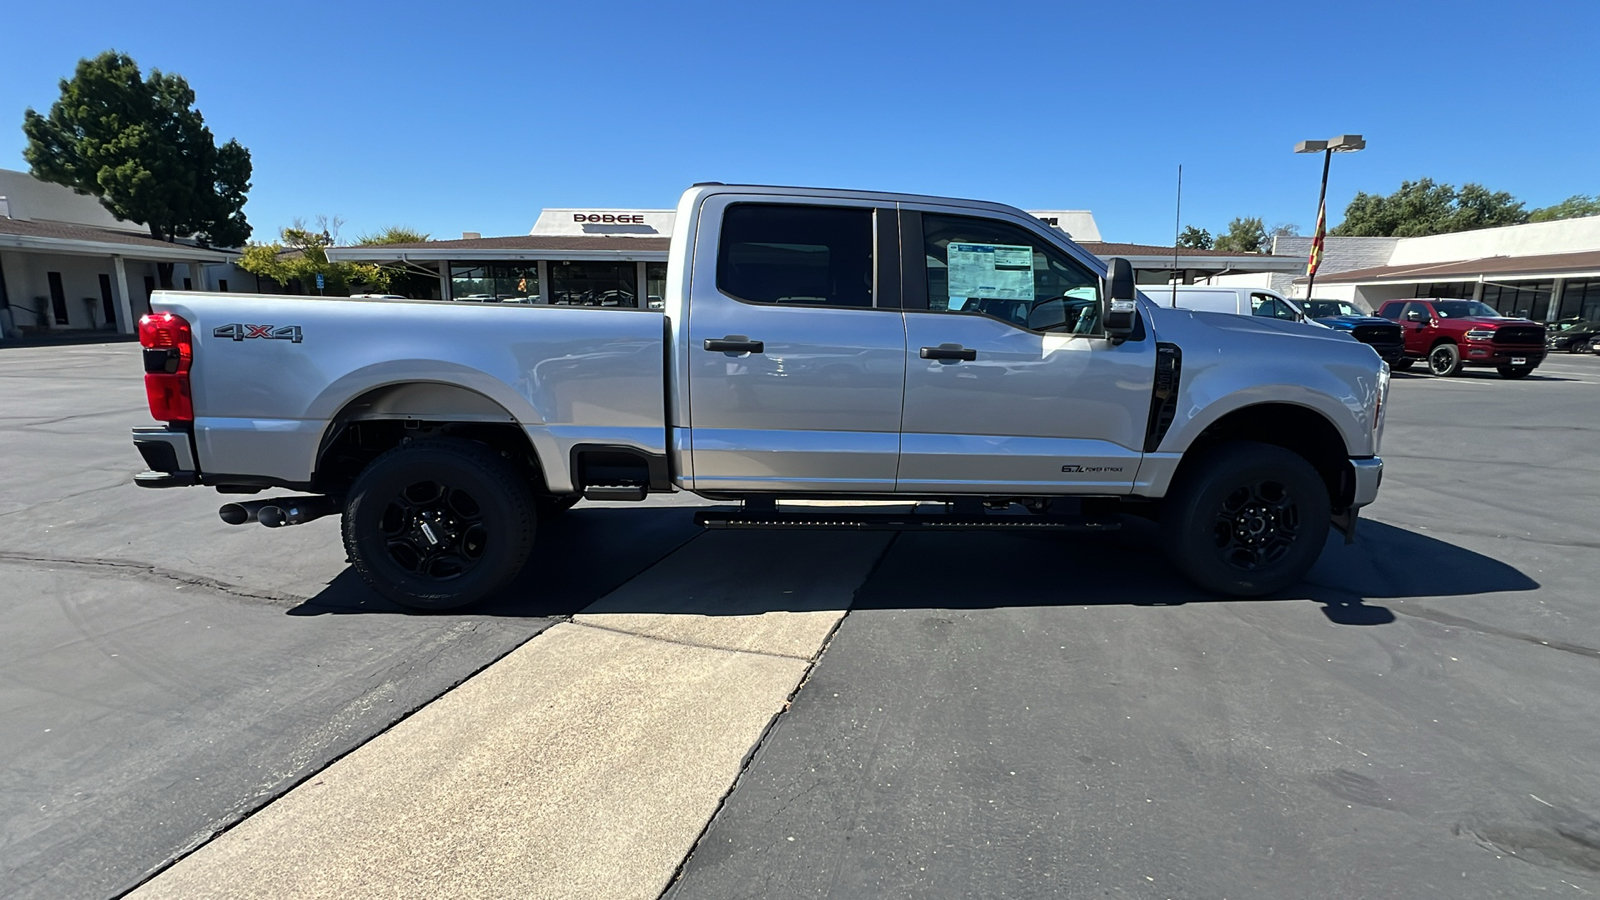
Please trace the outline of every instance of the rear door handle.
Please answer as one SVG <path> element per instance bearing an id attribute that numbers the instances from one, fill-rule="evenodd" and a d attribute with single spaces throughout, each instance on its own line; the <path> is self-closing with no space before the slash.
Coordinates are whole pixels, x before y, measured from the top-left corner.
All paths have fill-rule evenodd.
<path id="1" fill-rule="evenodd" d="M 964 348 L 960 344 L 947 343 L 934 347 L 920 347 L 919 357 L 923 359 L 955 361 L 975 361 L 977 354 L 977 350 Z"/>
<path id="2" fill-rule="evenodd" d="M 747 353 L 764 353 L 764 342 L 757 340 L 751 340 L 742 335 L 729 335 L 721 339 L 705 339 L 703 343 L 705 351 L 720 352 Z"/>

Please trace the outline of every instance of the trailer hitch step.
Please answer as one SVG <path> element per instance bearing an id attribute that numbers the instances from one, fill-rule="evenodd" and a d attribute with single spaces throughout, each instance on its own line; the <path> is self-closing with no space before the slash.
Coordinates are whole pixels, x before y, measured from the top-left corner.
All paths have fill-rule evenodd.
<path id="1" fill-rule="evenodd" d="M 723 530 L 780 530 L 946 531 L 1097 532 L 1119 531 L 1122 523 L 1116 515 L 1082 516 L 966 516 L 777 512 L 709 511 L 696 514 L 696 522 L 704 528 Z"/>

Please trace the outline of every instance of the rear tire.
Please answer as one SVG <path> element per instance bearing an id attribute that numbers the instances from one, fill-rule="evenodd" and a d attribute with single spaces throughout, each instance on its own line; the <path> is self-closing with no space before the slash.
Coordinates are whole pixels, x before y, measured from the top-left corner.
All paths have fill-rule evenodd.
<path id="1" fill-rule="evenodd" d="M 1238 597 L 1256 597 L 1277 592 L 1300 580 L 1320 556 L 1330 525 L 1330 501 L 1324 481 L 1305 459 L 1281 447 L 1249 441 L 1234 441 L 1211 447 L 1187 464 L 1180 480 L 1164 500 L 1160 524 L 1163 547 L 1172 563 L 1187 577 L 1204 590 Z"/>
<path id="2" fill-rule="evenodd" d="M 527 483 L 511 463 L 483 443 L 453 438 L 429 438 L 411 441 L 378 457 L 357 478 L 349 495 L 343 521 L 343 542 L 355 568 L 374 590 L 403 607 L 416 610 L 448 610 L 468 605 L 502 588 L 519 573 L 533 547 L 536 519 L 533 499 Z"/>
<path id="3" fill-rule="evenodd" d="M 1411 369 L 1415 362 L 1415 360 L 1408 358 L 1403 358 L 1391 363 L 1391 371 L 1405 371 Z"/>
<path id="4" fill-rule="evenodd" d="M 1431 349 L 1427 360 L 1430 373 L 1440 377 L 1449 377 L 1457 375 L 1462 367 L 1459 348 L 1455 344 L 1443 343 Z"/>
<path id="5" fill-rule="evenodd" d="M 1497 370 L 1501 377 L 1507 379 L 1519 379 L 1528 376 L 1534 370 L 1530 367 L 1499 367 Z"/>

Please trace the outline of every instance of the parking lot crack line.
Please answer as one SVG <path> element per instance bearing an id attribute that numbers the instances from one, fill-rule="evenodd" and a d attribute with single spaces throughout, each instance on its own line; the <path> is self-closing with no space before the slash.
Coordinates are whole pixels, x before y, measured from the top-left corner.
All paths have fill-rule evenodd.
<path id="1" fill-rule="evenodd" d="M 303 604 L 312 598 L 297 595 L 270 591 L 254 591 L 209 577 L 160 567 L 152 564 L 135 561 L 54 556 L 0 550 L 0 561 L 40 567 L 60 566 L 96 570 L 108 569 L 132 574 L 154 580 L 201 588 L 234 597 L 282 603 Z"/>
<path id="2" fill-rule="evenodd" d="M 48 500 L 31 504 L 22 508 L 0 513 L 0 518 L 5 518 L 30 512 L 48 504 L 58 504 L 63 501 L 110 490 L 121 489 L 128 486 L 128 481 L 120 480 L 114 483 L 100 485 L 73 492 L 65 493 L 52 497 Z"/>
<path id="3" fill-rule="evenodd" d="M 1461 628 L 1485 635 L 1504 637 L 1593 659 L 1600 659 L 1600 650 L 1563 641 L 1546 640 L 1530 634 L 1481 623 L 1462 617 L 1422 607 L 1392 608 L 1396 614 L 1419 618 L 1454 627 Z"/>

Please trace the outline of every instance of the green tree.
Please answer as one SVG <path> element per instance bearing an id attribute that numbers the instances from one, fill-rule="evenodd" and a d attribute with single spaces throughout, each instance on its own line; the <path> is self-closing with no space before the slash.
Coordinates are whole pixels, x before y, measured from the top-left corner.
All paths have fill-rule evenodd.
<path id="1" fill-rule="evenodd" d="M 438 276 L 408 269 L 364 263 L 352 265 L 352 277 L 357 281 L 369 285 L 373 292 L 397 294 L 417 299 L 428 299 L 438 289 Z M 429 234 L 403 225 L 391 225 L 375 233 L 360 235 L 355 244 L 364 246 L 425 243 L 432 238 Z"/>
<path id="2" fill-rule="evenodd" d="M 1359 192 L 1347 206 L 1344 221 L 1329 234 L 1345 236 L 1416 236 L 1447 233 L 1522 223 L 1530 219 L 1523 203 L 1506 192 L 1491 192 L 1480 184 L 1468 183 L 1459 190 L 1450 185 L 1424 178 L 1416 181 L 1403 181 L 1399 189 L 1388 195 L 1375 195 Z"/>
<path id="3" fill-rule="evenodd" d="M 1579 194 L 1570 197 L 1558 204 L 1534 210 L 1529 216 L 1530 222 L 1540 222 L 1600 215 L 1600 195 L 1590 196 Z"/>
<path id="4" fill-rule="evenodd" d="M 183 77 L 153 69 L 145 79 L 134 61 L 124 54 L 107 51 L 92 59 L 79 60 L 74 77 L 59 81 L 61 96 L 44 116 L 30 108 L 25 111 L 23 129 L 28 141 L 23 153 L 34 176 L 97 198 L 115 217 L 145 225 L 153 238 L 169 241 L 191 235 L 204 244 L 229 247 L 243 245 L 252 231 L 242 211 L 252 170 L 250 152 L 233 139 L 219 147 L 195 105 L 195 94 Z M 172 263 L 159 266 L 162 287 L 171 288 Z"/>
<path id="5" fill-rule="evenodd" d="M 1260 217 L 1236 217 L 1230 221 L 1226 233 L 1219 235 L 1214 242 L 1214 250 L 1241 253 L 1264 253 L 1269 243 L 1268 235 Z"/>
<path id="6" fill-rule="evenodd" d="M 355 244 L 366 246 L 393 244 L 424 243 L 432 239 L 430 235 L 409 227 L 401 225 L 392 225 L 372 234 L 366 234 L 359 236 Z"/>
<path id="7" fill-rule="evenodd" d="M 325 250 L 335 243 L 342 220 L 319 215 L 316 227 L 308 227 L 303 219 L 296 219 L 291 225 L 280 230 L 278 241 L 247 246 L 235 265 L 260 277 L 270 278 L 286 289 L 293 289 L 296 283 L 301 291 L 309 290 L 320 273 L 324 278 L 323 294 L 347 295 L 352 275 L 348 264 L 330 263 Z"/>
<path id="8" fill-rule="evenodd" d="M 315 226 L 308 226 L 303 219 L 297 219 L 288 227 L 281 229 L 278 242 L 251 244 L 235 264 L 245 271 L 272 280 L 287 289 L 312 290 L 317 274 L 324 276 L 323 295 L 344 296 L 354 291 L 378 293 L 404 293 L 408 296 L 428 297 L 438 277 L 370 263 L 331 262 L 326 250 L 338 243 L 338 232 L 344 221 L 338 217 L 317 216 Z M 373 245 L 426 242 L 429 235 L 404 226 L 391 226 L 376 233 L 358 238 L 357 245 Z"/>
<path id="9" fill-rule="evenodd" d="M 1209 231 L 1191 225 L 1185 227 L 1177 239 L 1177 247 L 1200 249 L 1212 249 L 1214 242 L 1213 238 Z"/>

